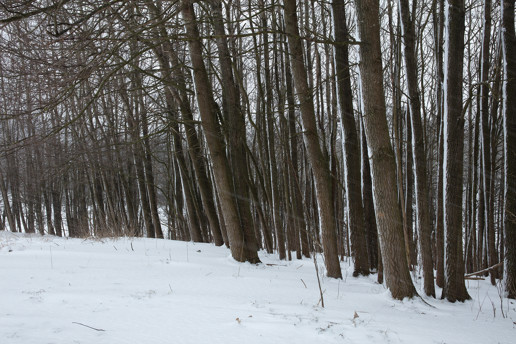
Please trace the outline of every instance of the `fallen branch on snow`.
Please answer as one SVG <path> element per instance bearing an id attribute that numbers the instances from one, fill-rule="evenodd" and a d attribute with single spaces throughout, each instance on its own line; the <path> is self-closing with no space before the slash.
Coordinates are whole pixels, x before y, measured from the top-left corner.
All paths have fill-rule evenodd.
<path id="1" fill-rule="evenodd" d="M 467 274 L 464 276 L 465 278 L 466 279 L 470 277 L 471 277 L 483 274 L 490 271 L 491 270 L 495 269 L 503 265 L 503 261 L 502 261 L 490 267 L 477 272 Z"/>

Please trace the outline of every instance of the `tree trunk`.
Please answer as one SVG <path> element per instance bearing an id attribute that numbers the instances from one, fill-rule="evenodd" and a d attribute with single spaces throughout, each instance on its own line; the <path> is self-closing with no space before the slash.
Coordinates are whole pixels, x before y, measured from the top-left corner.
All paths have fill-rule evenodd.
<path id="1" fill-rule="evenodd" d="M 172 72 L 173 70 L 175 77 L 174 82 L 178 84 L 178 90 L 179 94 L 175 97 L 179 104 L 186 133 L 187 142 L 189 147 L 189 152 L 200 193 L 203 205 L 203 209 L 207 216 L 213 238 L 216 246 L 222 246 L 224 243 L 220 222 L 217 213 L 214 198 L 212 186 L 207 174 L 207 170 L 199 138 L 194 125 L 194 121 L 189 99 L 187 95 L 186 78 L 183 71 L 180 67 L 180 62 L 171 43 L 167 39 L 164 44 L 165 50 L 170 55 Z M 168 88 L 172 93 L 172 87 Z M 167 32 L 162 32 L 162 35 Z"/>
<path id="2" fill-rule="evenodd" d="M 247 242 L 243 226 L 248 224 L 240 223 L 239 209 L 234 198 L 234 187 L 231 173 L 225 150 L 226 146 L 217 117 L 217 107 L 213 97 L 213 93 L 202 55 L 202 46 L 198 30 L 193 5 L 186 0 L 181 2 L 181 11 L 189 40 L 188 41 L 198 105 L 208 146 L 213 163 L 213 169 L 225 224 L 230 244 L 230 248 L 234 259 L 241 262 L 247 261 L 254 263 L 259 263 L 256 241 Z"/>
<path id="3" fill-rule="evenodd" d="M 8 222 L 10 229 L 11 232 L 16 232 L 16 223 L 12 212 L 11 207 L 9 202 L 7 188 L 4 179 L 3 174 L 0 169 L 0 187 L 2 195 L 3 204 L 7 217 Z"/>
<path id="4" fill-rule="evenodd" d="M 335 61 L 338 101 L 341 114 L 341 124 L 344 154 L 344 173 L 348 211 L 348 224 L 351 240 L 351 252 L 354 259 L 354 269 L 353 276 L 369 275 L 369 265 L 367 253 L 366 238 L 364 227 L 364 219 L 361 190 L 360 157 L 360 149 L 354 115 L 351 82 L 348 55 L 348 46 L 346 42 L 349 38 L 346 22 L 346 16 L 344 0 L 332 0 L 335 42 Z"/>
<path id="5" fill-rule="evenodd" d="M 445 75 L 444 114 L 444 138 L 445 142 L 444 151 L 445 160 L 444 165 L 444 227 L 446 243 L 445 248 L 445 283 L 442 297 L 452 302 L 471 299 L 465 287 L 464 278 L 462 231 L 463 170 L 464 134 L 464 122 L 462 103 L 464 40 L 465 15 L 464 0 L 449 0 L 447 4 L 446 17 Z"/>
<path id="6" fill-rule="evenodd" d="M 444 129 L 443 120 L 443 92 L 442 88 L 443 82 L 443 44 L 444 22 L 444 0 L 437 0 L 433 9 L 434 30 L 434 38 L 436 49 L 435 59 L 436 67 L 436 91 L 437 123 L 438 127 L 437 132 L 438 155 L 437 162 L 437 183 L 435 207 L 436 207 L 435 220 L 435 255 L 436 283 L 441 289 L 444 285 L 444 242 L 443 197 L 443 162 L 444 142 L 443 133 Z M 437 8 L 437 2 L 439 5 Z"/>
<path id="7" fill-rule="evenodd" d="M 503 95 L 504 103 L 503 109 L 505 142 L 505 213 L 504 217 L 505 239 L 505 290 L 509 298 L 516 299 L 516 42 L 514 13 L 515 9 L 515 0 L 503 0 L 502 7 L 502 31 L 504 71 Z"/>
<path id="8" fill-rule="evenodd" d="M 300 180 L 298 152 L 299 148 L 299 137 L 298 132 L 296 129 L 296 122 L 295 103 L 290 64 L 290 60 L 287 43 L 285 41 L 285 73 L 286 95 L 288 110 L 289 134 L 290 139 L 291 165 L 292 163 L 291 169 L 294 181 L 293 192 L 294 197 L 293 202 L 293 207 L 296 217 L 296 227 L 301 247 L 302 255 L 310 259 L 309 234 L 306 219 L 306 215 L 303 208 L 303 200 Z"/>
<path id="9" fill-rule="evenodd" d="M 408 92 L 410 103 L 410 116 L 412 127 L 412 137 L 413 159 L 415 166 L 416 207 L 420 249 L 423 267 L 424 287 L 425 293 L 429 296 L 435 297 L 431 241 L 432 224 L 429 212 L 430 196 L 430 190 L 428 183 L 426 164 L 426 156 L 424 140 L 424 134 L 421 119 L 421 106 L 418 87 L 418 81 L 417 62 L 415 52 L 415 42 L 414 23 L 410 16 L 409 0 L 399 0 L 403 33 L 405 67 L 408 86 Z"/>
<path id="10" fill-rule="evenodd" d="M 381 283 L 380 278 L 380 268 L 381 266 L 380 262 L 381 258 L 379 253 L 377 225 L 376 224 L 372 190 L 371 172 L 367 150 L 367 144 L 363 121 L 361 121 L 361 130 L 362 142 L 361 146 L 362 158 L 362 178 L 361 182 L 362 186 L 362 195 L 364 211 L 364 224 L 367 237 L 367 244 L 370 268 L 378 270 L 379 276 L 378 282 Z"/>
<path id="11" fill-rule="evenodd" d="M 285 18 L 285 25 L 291 56 L 291 62 L 295 88 L 297 92 L 300 103 L 300 107 L 304 130 L 304 135 L 308 158 L 314 175 L 316 190 L 317 202 L 320 213 L 320 223 L 322 231 L 322 243 L 324 250 L 325 261 L 328 277 L 338 278 L 342 278 L 338 255 L 335 216 L 333 204 L 331 197 L 331 184 L 328 159 L 327 161 L 320 146 L 314 109 L 313 98 L 313 92 L 308 86 L 307 71 L 303 59 L 303 48 L 299 33 L 296 4 L 296 0 L 285 0 L 284 4 Z"/>
<path id="12" fill-rule="evenodd" d="M 494 224 L 491 220 L 492 217 L 491 200 L 494 196 L 491 189 L 492 169 L 491 142 L 489 119 L 490 115 L 489 106 L 489 71 L 490 67 L 489 58 L 491 35 L 491 0 L 484 0 L 484 17 L 481 66 L 480 108 L 482 121 L 480 121 L 481 137 L 481 153 L 482 161 L 481 168 L 482 184 L 484 192 L 484 204 L 483 208 L 485 213 L 483 225 L 488 239 L 494 232 Z M 494 242 L 486 240 L 489 260 L 493 259 Z M 496 270 L 491 270 L 491 281 L 494 285 Z M 492 263 L 488 260 L 488 265 Z M 492 127 L 495 124 L 491 122 Z"/>
<path id="13" fill-rule="evenodd" d="M 222 92 L 224 112 L 227 114 L 225 125 L 229 149 L 229 162 L 232 170 L 233 178 L 234 196 L 240 220 L 240 227 L 244 237 L 247 259 L 251 261 L 259 262 L 258 253 L 258 246 L 252 217 L 250 207 L 250 200 L 248 184 L 249 180 L 245 118 L 244 114 L 241 109 L 239 91 L 233 72 L 233 62 L 230 55 L 224 25 L 222 11 L 222 2 L 218 0 L 211 3 L 211 14 L 213 18 L 213 28 L 216 38 L 216 42 L 221 70 L 223 92 Z"/>
<path id="14" fill-rule="evenodd" d="M 398 205 L 396 185 L 396 170 L 393 151 L 390 142 L 388 131 L 383 83 L 382 60 L 380 42 L 379 3 L 374 0 L 355 0 L 357 15 L 358 31 L 360 39 L 360 66 L 362 94 L 364 106 L 364 124 L 371 166 L 376 221 L 378 226 L 384 273 L 387 287 L 391 292 L 392 296 L 397 299 L 410 298 L 417 294 L 411 279 L 406 261 L 405 253 L 403 249 L 404 245 L 403 230 L 400 211 Z"/>

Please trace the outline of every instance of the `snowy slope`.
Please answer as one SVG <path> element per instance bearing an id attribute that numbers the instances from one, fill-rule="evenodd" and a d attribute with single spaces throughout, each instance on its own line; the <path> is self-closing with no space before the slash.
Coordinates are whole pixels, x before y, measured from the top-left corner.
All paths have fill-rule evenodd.
<path id="1" fill-rule="evenodd" d="M 321 308 L 314 265 L 312 260 L 285 262 L 277 260 L 276 255 L 259 254 L 264 264 L 256 266 L 234 262 L 226 248 L 211 245 L 160 240 L 127 238 L 95 240 L 66 239 L 54 237 L 0 232 L 0 344 L 86 343 L 105 344 L 128 343 L 311 343 L 516 343 L 516 304 L 503 299 L 503 311 L 508 317 L 502 317 L 500 297 L 497 288 L 484 281 L 468 282 L 472 302 L 452 304 L 439 300 L 424 298 L 432 307 L 419 300 L 393 301 L 383 286 L 375 283 L 376 276 L 353 278 L 348 263 L 342 263 L 344 280 L 322 278 L 326 308 Z"/>

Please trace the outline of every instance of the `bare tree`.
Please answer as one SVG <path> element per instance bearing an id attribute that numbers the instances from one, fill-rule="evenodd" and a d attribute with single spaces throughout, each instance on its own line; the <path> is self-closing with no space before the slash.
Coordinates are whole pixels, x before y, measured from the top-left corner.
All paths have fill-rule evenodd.
<path id="1" fill-rule="evenodd" d="M 516 299 L 516 42 L 514 13 L 515 9 L 515 0 L 504 0 L 502 3 L 502 22 L 503 34 L 502 38 L 503 46 L 504 75 L 503 92 L 504 105 L 503 109 L 505 140 L 505 188 L 506 192 L 504 225 L 505 231 L 505 289 L 509 298 Z"/>
<path id="2" fill-rule="evenodd" d="M 299 33 L 296 1 L 292 0 L 286 0 L 284 4 L 285 8 L 285 27 L 288 38 L 294 82 L 295 87 L 298 95 L 304 130 L 304 135 L 308 158 L 314 175 L 316 187 L 318 209 L 320 210 L 320 217 L 323 240 L 322 240 L 324 251 L 325 261 L 328 277 L 342 278 L 342 275 L 338 258 L 335 217 L 333 205 L 331 198 L 331 179 L 328 161 L 324 156 L 320 146 L 314 110 L 313 95 L 312 91 L 308 86 L 306 67 L 303 60 L 303 48 Z"/>
<path id="3" fill-rule="evenodd" d="M 444 214 L 445 248 L 445 283 L 442 297 L 452 302 L 466 300 L 470 298 L 465 286 L 463 275 L 464 271 L 462 252 L 462 199 L 464 136 L 464 118 L 462 102 L 463 63 L 464 45 L 465 12 L 463 0 L 448 0 L 445 25 L 446 35 L 444 81 L 444 104 L 445 108 L 444 115 L 444 138 L 445 142 L 444 149 Z"/>
<path id="4" fill-rule="evenodd" d="M 382 61 L 380 43 L 379 3 L 375 0 L 355 0 L 357 15 L 357 23 L 360 42 L 360 70 L 364 109 L 363 117 L 371 165 L 376 220 L 378 228 L 385 280 L 386 284 L 394 298 L 400 299 L 416 296 L 416 291 L 413 285 L 406 262 L 403 241 L 403 229 L 400 221 L 401 216 L 397 201 L 396 178 L 396 170 L 393 151 L 390 142 L 387 124 L 382 72 Z"/>

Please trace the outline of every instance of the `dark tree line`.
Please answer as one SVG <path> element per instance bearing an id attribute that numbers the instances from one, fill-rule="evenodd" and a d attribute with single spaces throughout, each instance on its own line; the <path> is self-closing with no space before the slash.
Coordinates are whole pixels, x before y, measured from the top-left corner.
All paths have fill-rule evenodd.
<path id="1" fill-rule="evenodd" d="M 494 285 L 503 279 L 508 297 L 516 296 L 516 185 L 516 40 L 514 32 L 514 1 L 435 0 L 431 1 L 293 1 L 289 0 L 65 1 L 0 1 L 0 153 L 1 228 L 13 231 L 75 237 L 96 236 L 141 236 L 212 243 L 229 247 L 236 261 L 259 263 L 258 251 L 278 252 L 280 259 L 296 259 L 322 253 L 328 277 L 341 278 L 340 260 L 352 256 L 355 276 L 377 273 L 379 282 L 385 282 L 395 299 L 418 295 L 409 272 L 421 266 L 425 294 L 436 297 L 434 281 L 450 302 L 469 299 L 464 279 L 488 274 Z"/>

